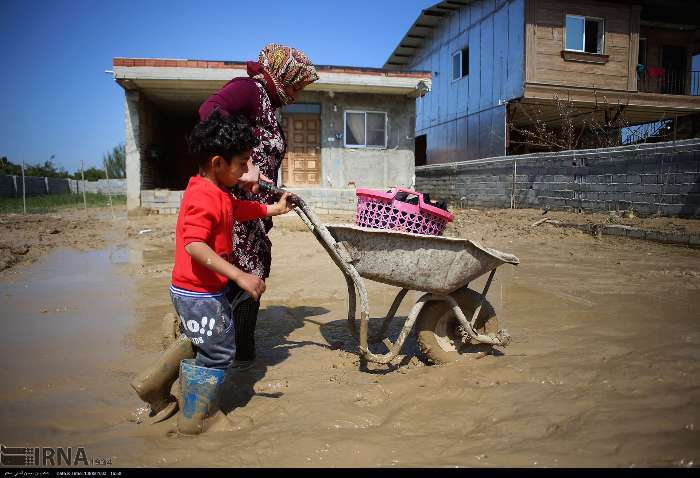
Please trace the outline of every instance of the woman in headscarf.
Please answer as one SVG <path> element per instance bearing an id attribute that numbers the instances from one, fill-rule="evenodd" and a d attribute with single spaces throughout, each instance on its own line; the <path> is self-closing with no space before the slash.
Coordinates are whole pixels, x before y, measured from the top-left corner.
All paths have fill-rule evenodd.
<path id="1" fill-rule="evenodd" d="M 273 197 L 257 188 L 257 178 L 275 182 L 287 148 L 287 141 L 275 114 L 278 108 L 296 101 L 298 95 L 306 86 L 319 78 L 314 66 L 300 50 L 276 44 L 267 44 L 260 53 L 257 62 L 247 62 L 248 77 L 235 78 L 206 100 L 199 109 L 200 120 L 204 120 L 216 109 L 223 115 L 245 114 L 255 126 L 255 133 L 261 140 L 260 145 L 253 150 L 249 173 L 242 179 L 248 183 L 248 188 L 238 188 L 233 192 L 236 197 L 271 204 L 275 202 Z M 267 235 L 273 225 L 270 218 L 253 221 L 234 224 L 233 237 L 234 251 L 231 261 L 235 266 L 264 280 L 270 275 L 271 243 Z M 252 363 L 256 356 L 254 334 L 260 303 L 250 298 L 239 304 L 234 315 L 236 334 L 236 352 L 235 363 L 242 368 Z M 229 297 L 231 301 L 241 293 L 236 284 L 231 282 Z"/>

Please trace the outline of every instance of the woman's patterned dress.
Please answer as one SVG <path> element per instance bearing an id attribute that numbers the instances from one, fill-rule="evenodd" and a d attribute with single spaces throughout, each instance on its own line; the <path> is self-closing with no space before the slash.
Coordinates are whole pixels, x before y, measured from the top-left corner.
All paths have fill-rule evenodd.
<path id="1" fill-rule="evenodd" d="M 242 223 L 235 221 L 233 231 L 233 248 L 232 263 L 242 270 L 264 279 L 269 276 L 271 260 L 271 243 L 267 235 L 273 225 L 271 217 Z M 277 119 L 269 97 L 263 85 L 256 81 L 256 85 L 260 91 L 261 107 L 255 122 L 256 126 L 256 133 L 262 142 L 253 151 L 252 157 L 253 163 L 259 167 L 261 172 L 276 183 L 278 175 L 287 147 L 287 142 L 281 127 Z M 253 200 L 272 205 L 276 199 L 268 193 L 260 192 L 255 194 L 235 188 L 234 195 L 240 199 Z"/>

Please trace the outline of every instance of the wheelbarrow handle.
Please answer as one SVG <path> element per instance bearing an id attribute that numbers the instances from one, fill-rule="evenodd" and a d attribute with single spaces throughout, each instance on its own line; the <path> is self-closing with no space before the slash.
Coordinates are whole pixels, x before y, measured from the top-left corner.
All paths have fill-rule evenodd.
<path id="1" fill-rule="evenodd" d="M 296 205 L 300 205 L 300 197 L 293 193 L 287 191 L 274 185 L 275 184 L 259 180 L 258 185 L 261 190 L 280 197 L 287 192 L 289 194 L 289 198 L 292 203 Z"/>
<path id="2" fill-rule="evenodd" d="M 290 193 L 290 199 L 297 206 L 293 209 L 311 231 L 335 263 L 344 274 L 348 288 L 349 299 L 348 322 L 352 333 L 360 342 L 361 359 L 374 361 L 378 363 L 388 363 L 398 352 L 410 327 L 404 327 L 402 335 L 391 348 L 389 354 L 382 356 L 378 356 L 371 353 L 368 348 L 369 340 L 369 329 L 368 325 L 369 313 L 368 295 L 361 277 L 352 265 L 346 262 L 340 254 L 336 240 L 312 210 L 300 196 Z M 408 291 L 404 288 L 398 295 L 383 324 L 380 334 L 384 334 L 400 303 Z M 289 192 L 272 184 L 259 181 L 259 185 L 262 190 L 277 196 Z M 360 330 L 358 335 L 355 325 L 357 291 L 360 301 Z"/>
<path id="3" fill-rule="evenodd" d="M 293 210 L 297 213 L 307 226 L 312 231 L 319 241 L 334 259 L 343 263 L 342 259 L 338 254 L 335 248 L 336 241 L 311 208 L 305 202 L 301 197 L 284 189 L 263 181 L 259 181 L 258 184 L 263 191 L 271 193 L 275 196 L 280 196 L 288 192 L 290 201 L 296 206 Z"/>

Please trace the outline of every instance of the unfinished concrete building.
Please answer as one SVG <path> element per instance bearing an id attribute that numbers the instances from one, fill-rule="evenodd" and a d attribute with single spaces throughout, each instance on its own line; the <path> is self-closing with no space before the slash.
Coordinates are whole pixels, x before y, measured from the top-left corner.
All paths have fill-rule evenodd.
<path id="1" fill-rule="evenodd" d="M 371 68 L 328 66 L 319 65 L 317 69 L 321 79 L 304 89 L 297 103 L 281 108 L 279 118 L 289 142 L 289 147 L 280 172 L 280 184 L 302 194 L 318 208 L 331 210 L 355 208 L 355 187 L 385 188 L 392 186 L 411 186 L 414 179 L 415 98 L 430 88 L 430 72 L 400 71 Z M 234 77 L 246 76 L 245 62 L 115 58 L 113 62 L 114 79 L 125 91 L 125 130 L 126 128 L 127 209 L 150 208 L 169 213 L 176 212 L 188 178 L 197 172 L 187 153 L 186 138 L 198 119 L 197 109 L 205 99 Z"/>

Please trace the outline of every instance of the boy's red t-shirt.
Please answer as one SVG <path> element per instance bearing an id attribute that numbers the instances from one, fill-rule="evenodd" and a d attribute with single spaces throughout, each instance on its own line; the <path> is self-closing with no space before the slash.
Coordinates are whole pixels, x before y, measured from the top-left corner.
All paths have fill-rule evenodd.
<path id="1" fill-rule="evenodd" d="M 189 181 L 181 201 L 176 228 L 174 267 L 172 273 L 172 284 L 177 287 L 196 292 L 219 292 L 227 285 L 228 278 L 215 272 L 196 262 L 185 250 L 186 245 L 193 242 L 204 242 L 210 246 L 215 253 L 228 261 L 232 252 L 232 228 L 234 220 L 242 222 L 267 216 L 267 206 L 258 202 L 238 200 L 203 177 L 193 176 Z"/>

